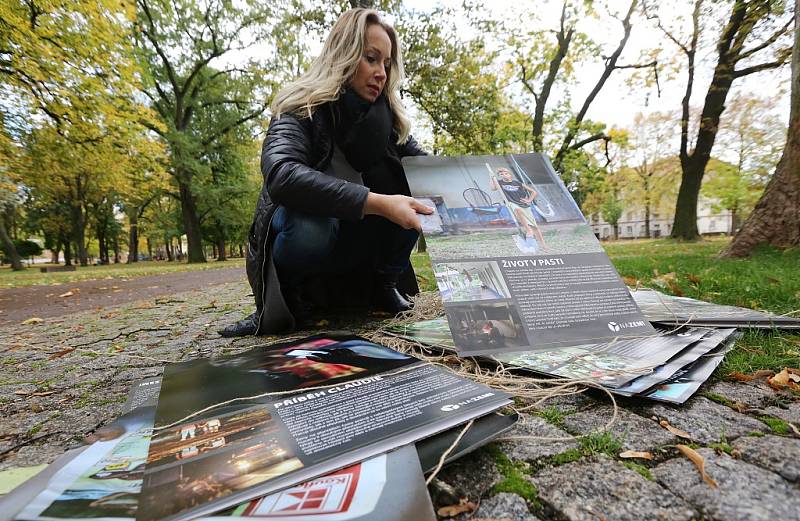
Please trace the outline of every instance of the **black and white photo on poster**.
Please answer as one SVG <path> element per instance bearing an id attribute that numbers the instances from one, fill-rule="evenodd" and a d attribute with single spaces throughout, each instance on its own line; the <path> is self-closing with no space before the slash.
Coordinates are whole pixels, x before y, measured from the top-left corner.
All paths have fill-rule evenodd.
<path id="1" fill-rule="evenodd" d="M 499 156 L 437 157 L 413 157 L 403 159 L 412 195 L 436 212 L 422 219 L 423 232 L 457 350 L 462 355 L 488 355 L 501 352 L 550 350 L 558 346 L 571 346 L 601 342 L 615 338 L 641 338 L 654 334 L 652 326 L 645 320 L 570 194 L 545 157 L 539 154 Z"/>
<path id="2" fill-rule="evenodd" d="M 437 285 L 444 302 L 462 302 L 509 299 L 511 295 L 496 261 L 482 261 L 478 262 L 466 262 L 438 263 L 433 266 Z"/>

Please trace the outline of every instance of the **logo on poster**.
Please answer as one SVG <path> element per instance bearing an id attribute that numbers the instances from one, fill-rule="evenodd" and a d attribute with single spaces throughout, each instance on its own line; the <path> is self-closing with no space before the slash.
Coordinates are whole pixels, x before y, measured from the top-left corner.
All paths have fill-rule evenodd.
<path id="1" fill-rule="evenodd" d="M 441 407 L 441 410 L 446 412 L 450 412 L 456 410 L 460 408 L 460 406 L 456 404 L 449 404 Z"/>
<path id="2" fill-rule="evenodd" d="M 635 321 L 619 323 L 611 321 L 612 322 L 608 322 L 607 326 L 611 331 L 616 332 L 620 331 L 621 329 L 641 327 L 645 326 L 645 321 Z"/>

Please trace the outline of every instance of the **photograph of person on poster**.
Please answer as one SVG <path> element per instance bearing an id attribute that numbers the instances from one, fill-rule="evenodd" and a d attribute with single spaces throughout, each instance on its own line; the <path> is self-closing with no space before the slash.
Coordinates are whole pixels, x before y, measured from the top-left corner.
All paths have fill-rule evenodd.
<path id="1" fill-rule="evenodd" d="M 507 168 L 501 167 L 494 171 L 490 170 L 490 188 L 494 191 L 501 191 L 508 207 L 513 215 L 518 227 L 521 231 L 522 238 L 515 237 L 515 241 L 520 250 L 531 253 L 547 251 L 547 247 L 534 215 L 532 206 L 538 193 L 534 188 L 515 179 L 513 173 Z"/>

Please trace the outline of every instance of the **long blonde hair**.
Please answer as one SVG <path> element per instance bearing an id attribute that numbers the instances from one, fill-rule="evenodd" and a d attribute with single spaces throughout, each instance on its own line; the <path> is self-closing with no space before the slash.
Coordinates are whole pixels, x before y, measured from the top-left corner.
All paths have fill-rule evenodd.
<path id="1" fill-rule="evenodd" d="M 292 113 L 300 117 L 312 117 L 315 111 L 320 105 L 337 100 L 342 90 L 355 74 L 364 51 L 367 28 L 372 25 L 378 25 L 385 30 L 391 40 L 391 66 L 388 71 L 384 91 L 394 116 L 394 127 L 398 134 L 398 143 L 404 143 L 408 138 L 410 127 L 409 121 L 399 96 L 399 88 L 404 76 L 403 60 L 398 38 L 393 27 L 383 21 L 376 10 L 356 8 L 347 11 L 341 15 L 335 23 L 324 45 L 321 53 L 301 77 L 285 86 L 277 93 L 272 104 L 273 117 L 278 118 L 284 113 Z"/>

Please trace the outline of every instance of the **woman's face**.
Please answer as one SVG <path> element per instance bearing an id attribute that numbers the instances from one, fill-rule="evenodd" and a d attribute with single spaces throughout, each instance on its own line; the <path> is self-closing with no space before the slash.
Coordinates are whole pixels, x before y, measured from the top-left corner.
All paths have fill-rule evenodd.
<path id="1" fill-rule="evenodd" d="M 391 63 L 391 41 L 386 31 L 380 25 L 372 24 L 367 29 L 364 51 L 355 74 L 349 86 L 362 98 L 373 103 L 383 91 L 388 76 Z"/>

